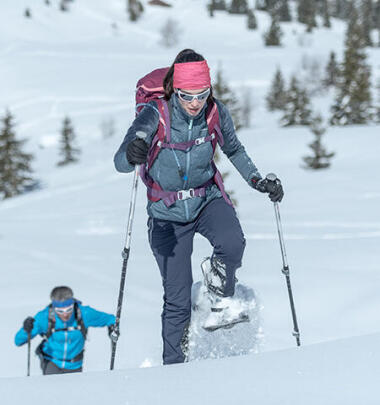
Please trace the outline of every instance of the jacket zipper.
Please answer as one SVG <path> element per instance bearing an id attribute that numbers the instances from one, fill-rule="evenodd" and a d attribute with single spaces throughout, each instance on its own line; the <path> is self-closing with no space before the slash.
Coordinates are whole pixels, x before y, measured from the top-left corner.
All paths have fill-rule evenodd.
<path id="1" fill-rule="evenodd" d="M 186 154 L 186 174 L 185 172 L 186 178 L 184 182 L 184 188 L 185 190 L 188 183 L 188 179 L 190 166 L 190 151 L 187 151 Z M 192 118 L 189 123 L 188 132 L 188 141 L 190 141 L 192 136 L 193 120 Z M 189 214 L 188 201 L 186 200 L 184 201 L 185 209 L 186 219 L 189 220 Z"/>
<path id="2" fill-rule="evenodd" d="M 65 339 L 64 350 L 62 366 L 63 370 L 65 367 L 65 362 L 67 354 L 67 349 L 68 341 L 67 343 L 68 337 L 68 333 L 67 331 L 63 332 L 65 333 Z M 64 324 L 64 327 L 66 327 L 66 324 Z"/>

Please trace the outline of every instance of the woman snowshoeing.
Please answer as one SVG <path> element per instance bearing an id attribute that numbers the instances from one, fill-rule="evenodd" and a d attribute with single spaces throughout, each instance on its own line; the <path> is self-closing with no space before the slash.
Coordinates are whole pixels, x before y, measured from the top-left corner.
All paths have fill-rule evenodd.
<path id="1" fill-rule="evenodd" d="M 229 309 L 229 303 L 233 300 L 235 285 L 235 272 L 240 267 L 245 246 L 245 240 L 238 218 L 230 200 L 224 189 L 222 180 L 213 160 L 214 151 L 217 143 L 249 185 L 260 192 L 268 193 L 272 202 L 281 202 L 284 192 L 279 180 L 272 184 L 262 177 L 237 137 L 229 111 L 222 103 L 213 97 L 209 68 L 205 59 L 193 50 L 185 49 L 178 54 L 170 68 L 152 72 L 156 76 L 164 73 L 162 85 L 164 98 L 152 98 L 142 108 L 129 129 L 114 159 L 116 169 L 120 172 L 132 172 L 135 165 L 141 165 L 142 177 L 148 189 L 148 228 L 150 245 L 161 273 L 164 291 L 164 303 L 162 317 L 163 357 L 164 365 L 186 361 L 186 339 L 191 313 L 191 299 L 192 277 L 191 258 L 194 234 L 198 232 L 208 239 L 213 248 L 212 256 L 202 263 L 202 269 L 208 291 L 212 300 L 212 311 L 206 325 L 212 331 L 220 325 L 233 324 L 247 319 L 242 316 L 237 318 Z M 150 79 L 149 75 L 138 82 L 138 91 L 146 91 Z M 155 87 L 152 92 L 161 90 Z"/>

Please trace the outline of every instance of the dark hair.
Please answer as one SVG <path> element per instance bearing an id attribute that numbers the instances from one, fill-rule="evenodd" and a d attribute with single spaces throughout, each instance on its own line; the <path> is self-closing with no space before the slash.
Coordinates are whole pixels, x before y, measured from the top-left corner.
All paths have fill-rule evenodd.
<path id="1" fill-rule="evenodd" d="M 52 301 L 65 301 L 68 299 L 73 298 L 73 292 L 71 288 L 66 286 L 56 286 L 51 292 L 50 297 Z"/>
<path id="2" fill-rule="evenodd" d="M 174 92 L 173 81 L 174 70 L 174 66 L 176 63 L 197 62 L 205 60 L 205 58 L 191 49 L 184 49 L 177 55 L 173 63 L 170 67 L 163 81 L 163 85 L 165 94 L 165 100 L 169 100 Z M 212 87 L 211 87 L 209 96 L 207 101 L 213 100 L 212 91 Z"/>

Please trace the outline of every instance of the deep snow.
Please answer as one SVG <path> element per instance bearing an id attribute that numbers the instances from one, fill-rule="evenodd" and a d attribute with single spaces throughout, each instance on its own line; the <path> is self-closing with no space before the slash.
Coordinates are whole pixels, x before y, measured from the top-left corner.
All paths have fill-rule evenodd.
<path id="1" fill-rule="evenodd" d="M 5 378 L 0 380 L 0 387 L 2 394 L 2 405 L 19 404 L 62 405 L 67 403 L 101 405 L 112 403 L 130 405 L 163 404 L 172 405 L 216 404 L 220 405 L 241 404 L 289 405 L 298 404 L 319 405 L 323 404 L 344 405 L 355 405 L 359 404 L 374 405 L 379 404 L 379 365 L 380 357 L 378 347 L 380 335 L 376 334 L 320 344 L 260 354 L 189 363 L 184 365 L 176 365 L 143 369 L 129 369 L 110 372 L 91 372 L 80 375 L 73 375 L 21 378 Z"/>

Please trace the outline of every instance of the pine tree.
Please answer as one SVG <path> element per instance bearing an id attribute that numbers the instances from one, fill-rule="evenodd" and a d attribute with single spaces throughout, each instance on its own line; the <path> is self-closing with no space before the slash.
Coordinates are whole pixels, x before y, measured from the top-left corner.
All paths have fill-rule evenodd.
<path id="1" fill-rule="evenodd" d="M 315 26 L 312 19 L 309 19 L 307 24 L 306 25 L 306 32 L 311 33 L 313 29 Z"/>
<path id="2" fill-rule="evenodd" d="M 338 19 L 344 19 L 347 17 L 344 17 L 345 11 L 344 13 L 345 7 L 345 3 L 348 1 L 346 0 L 332 0 L 331 7 L 331 16 Z"/>
<path id="3" fill-rule="evenodd" d="M 371 37 L 371 33 L 372 29 L 374 26 L 374 8 L 372 0 L 362 0 L 361 7 L 361 24 L 364 36 L 365 44 L 367 46 L 373 46 L 373 43 Z"/>
<path id="4" fill-rule="evenodd" d="M 4 199 L 20 194 L 28 187 L 32 186 L 35 183 L 31 176 L 32 170 L 30 165 L 34 157 L 30 154 L 24 153 L 22 150 L 25 140 L 17 140 L 14 128 L 13 117 L 8 110 L 5 115 L 1 120 L 2 127 L 0 130 L 0 197 Z"/>
<path id="5" fill-rule="evenodd" d="M 331 28 L 330 15 L 329 4 L 328 0 L 322 0 L 321 9 L 321 14 L 323 18 L 323 26 L 327 28 Z"/>
<path id="6" fill-rule="evenodd" d="M 336 56 L 334 51 L 331 51 L 329 61 L 326 67 L 326 75 L 324 80 L 323 81 L 324 86 L 328 87 L 332 86 L 336 86 L 338 82 L 339 69 L 338 64 L 336 61 Z"/>
<path id="7" fill-rule="evenodd" d="M 210 17 L 214 17 L 214 1 L 210 1 L 212 2 L 207 3 L 207 9 L 209 12 Z"/>
<path id="8" fill-rule="evenodd" d="M 225 0 L 212 0 L 211 2 L 214 10 L 219 11 L 226 11 L 227 9 L 226 3 Z"/>
<path id="9" fill-rule="evenodd" d="M 45 5 L 50 6 L 51 5 L 50 0 L 45 0 Z"/>
<path id="10" fill-rule="evenodd" d="M 60 6 L 59 6 L 61 11 L 63 12 L 67 12 L 68 10 L 67 0 L 61 0 L 60 2 Z"/>
<path id="11" fill-rule="evenodd" d="M 288 22 L 292 21 L 292 19 L 289 8 L 288 0 L 280 0 L 277 7 L 276 14 L 280 22 Z"/>
<path id="12" fill-rule="evenodd" d="M 165 23 L 162 27 L 160 31 L 161 33 L 161 41 L 160 43 L 167 48 L 173 47 L 174 46 L 178 43 L 181 33 L 178 22 L 177 21 L 170 18 L 168 18 Z"/>
<path id="13" fill-rule="evenodd" d="M 247 0 L 232 0 L 231 4 L 228 10 L 229 13 L 234 14 L 247 14 L 248 12 L 248 7 Z"/>
<path id="14" fill-rule="evenodd" d="M 255 8 L 260 11 L 267 11 L 267 0 L 256 0 Z"/>
<path id="15" fill-rule="evenodd" d="M 282 74 L 280 68 L 277 68 L 274 78 L 273 78 L 270 90 L 266 98 L 267 103 L 267 107 L 269 111 L 279 110 L 283 110 L 285 106 L 286 100 L 286 95 L 284 79 Z"/>
<path id="16" fill-rule="evenodd" d="M 240 119 L 240 107 L 238 103 L 237 99 L 234 93 L 230 88 L 224 79 L 221 67 L 219 65 L 216 75 L 216 80 L 212 86 L 213 91 L 213 95 L 225 105 L 228 109 L 230 113 L 234 123 L 235 129 L 239 130 L 242 126 Z"/>
<path id="17" fill-rule="evenodd" d="M 278 3 L 282 0 L 256 0 L 256 9 L 262 11 L 266 11 L 270 13 L 271 13 L 278 7 Z"/>
<path id="18" fill-rule="evenodd" d="M 266 11 L 271 15 L 275 15 L 280 22 L 288 22 L 292 20 L 289 8 L 288 0 L 265 0 L 264 5 L 262 9 Z"/>
<path id="19" fill-rule="evenodd" d="M 248 15 L 247 28 L 251 30 L 253 30 L 257 29 L 257 21 L 253 10 L 251 9 L 249 9 L 247 15 Z"/>
<path id="20" fill-rule="evenodd" d="M 32 16 L 31 17 L 31 12 L 30 8 L 26 8 L 24 12 L 24 16 L 27 18 L 31 18 Z"/>
<path id="21" fill-rule="evenodd" d="M 277 18 L 273 14 L 272 16 L 272 20 L 271 25 L 268 31 L 264 35 L 265 46 L 280 46 L 281 44 L 281 38 L 283 34 L 281 30 L 280 25 Z"/>
<path id="22" fill-rule="evenodd" d="M 69 117 L 65 117 L 63 123 L 61 134 L 60 147 L 60 155 L 62 156 L 62 160 L 57 163 L 58 166 L 61 166 L 77 162 L 79 154 L 80 154 L 80 150 L 72 145 L 75 141 L 76 136 L 71 121 Z"/>
<path id="23" fill-rule="evenodd" d="M 141 16 L 144 10 L 142 3 L 138 0 L 127 0 L 127 12 L 129 16 L 130 21 L 134 22 L 138 20 Z"/>
<path id="24" fill-rule="evenodd" d="M 378 103 L 376 111 L 376 117 L 377 123 L 380 123 L 380 79 L 378 79 L 377 86 L 377 99 Z"/>
<path id="25" fill-rule="evenodd" d="M 378 35 L 378 41 L 377 46 L 380 47 L 380 0 L 377 0 L 377 1 L 374 7 L 374 27 L 377 31 Z"/>
<path id="26" fill-rule="evenodd" d="M 311 113 L 310 102 L 309 98 L 305 89 L 301 89 L 299 85 L 298 81 L 294 75 L 291 80 L 290 87 L 286 94 L 286 104 L 284 108 L 284 114 L 281 120 L 282 126 L 305 125 L 310 125 L 311 117 Z"/>
<path id="27" fill-rule="evenodd" d="M 324 147 L 321 142 L 322 135 L 326 132 L 326 128 L 323 127 L 322 122 L 322 116 L 318 115 L 312 118 L 310 129 L 315 136 L 315 140 L 311 143 L 309 145 L 314 155 L 310 156 L 303 157 L 303 160 L 306 164 L 304 168 L 317 170 L 318 169 L 328 168 L 331 164 L 330 161 L 335 154 L 334 152 L 328 153 Z"/>
<path id="28" fill-rule="evenodd" d="M 353 0 L 334 0 L 332 4 L 332 8 L 331 15 L 332 16 L 339 19 L 346 20 L 344 21 L 349 20 L 349 18 L 353 9 L 354 5 L 354 4 Z"/>
<path id="29" fill-rule="evenodd" d="M 354 9 L 349 23 L 345 41 L 345 46 L 344 61 L 340 70 L 339 79 L 335 101 L 332 107 L 332 116 L 329 122 L 333 125 L 366 124 L 371 118 L 370 68 L 366 63 L 365 44 L 365 40 L 357 11 Z"/>
<path id="30" fill-rule="evenodd" d="M 307 25 L 308 29 L 309 32 L 313 29 L 311 28 L 317 27 L 316 18 L 316 8 L 314 0 L 299 0 L 298 3 L 297 14 L 298 12 L 298 21 Z"/>

